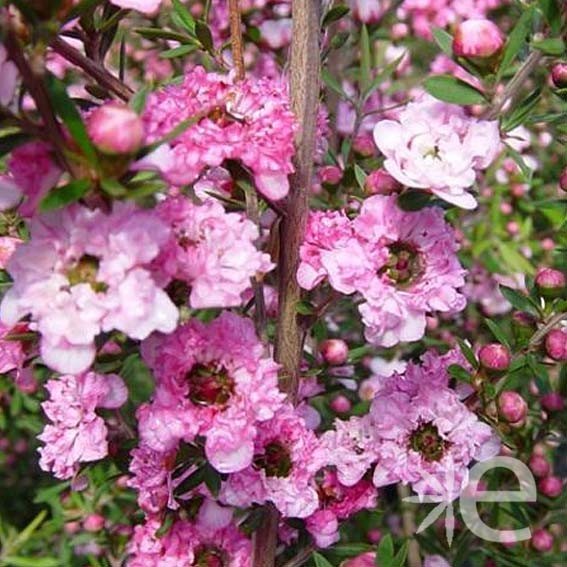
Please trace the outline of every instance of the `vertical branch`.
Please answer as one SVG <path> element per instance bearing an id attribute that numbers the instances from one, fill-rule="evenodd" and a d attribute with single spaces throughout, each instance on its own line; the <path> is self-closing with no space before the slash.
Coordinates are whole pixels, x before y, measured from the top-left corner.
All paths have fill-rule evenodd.
<path id="1" fill-rule="evenodd" d="M 241 17 L 239 5 L 239 0 L 228 0 L 230 17 L 231 48 L 234 66 L 236 70 L 236 80 L 239 81 L 245 78 L 245 74 L 243 44 L 241 24 Z"/>
<path id="2" fill-rule="evenodd" d="M 298 320 L 296 308 L 301 293 L 296 277 L 299 261 L 299 248 L 303 237 L 309 210 L 308 199 L 312 181 L 314 152 L 316 137 L 319 90 L 320 49 L 319 42 L 319 12 L 320 0 L 293 0 L 292 7 L 293 32 L 291 51 L 291 96 L 292 108 L 301 128 L 296 138 L 295 173 L 291 179 L 290 193 L 286 203 L 286 213 L 282 218 L 280 233 L 279 276 L 279 311 L 275 349 L 275 359 L 282 364 L 285 377 L 281 385 L 291 401 L 296 401 L 302 352 L 303 333 Z M 277 541 L 277 528 L 279 515 L 272 505 L 266 509 L 266 518 L 254 537 L 254 567 L 274 567 Z"/>

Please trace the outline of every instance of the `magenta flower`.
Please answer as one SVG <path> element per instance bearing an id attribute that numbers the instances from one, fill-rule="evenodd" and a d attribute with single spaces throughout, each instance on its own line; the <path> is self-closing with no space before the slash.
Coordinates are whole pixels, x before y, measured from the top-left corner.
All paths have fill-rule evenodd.
<path id="1" fill-rule="evenodd" d="M 45 426 L 43 431 L 37 438 L 46 444 L 39 449 L 40 455 L 40 467 L 46 471 L 51 471 L 59 479 L 71 478 L 78 471 L 79 463 L 96 461 L 103 458 L 108 454 L 107 429 L 103 419 L 94 412 L 98 407 L 113 409 L 120 407 L 126 400 L 128 394 L 125 384 L 119 376 L 111 374 L 106 376 L 90 372 L 79 376 L 65 375 L 47 382 L 46 386 L 51 398 L 41 404 L 45 413 L 52 423 Z"/>
<path id="2" fill-rule="evenodd" d="M 259 238 L 259 231 L 255 224 L 239 213 L 227 213 L 219 202 L 210 200 L 201 205 L 194 205 L 187 197 L 168 198 L 157 206 L 157 215 L 173 229 L 169 240 L 154 263 L 161 279 L 168 283 L 173 280 L 184 282 L 190 289 L 190 305 L 194 308 L 223 307 L 240 306 L 243 302 L 243 295 L 251 286 L 251 279 L 272 270 L 274 266 L 268 255 L 257 250 L 254 243 Z"/>
<path id="3" fill-rule="evenodd" d="M 154 331 L 170 332 L 176 327 L 178 312 L 168 296 L 157 285 L 147 268 L 169 236 L 169 230 L 152 212 L 139 210 L 130 205 L 118 204 L 108 216 L 99 210 L 92 211 L 77 205 L 34 218 L 31 224 L 31 241 L 18 246 L 6 266 L 15 283 L 4 296 L 0 309 L 1 320 L 8 325 L 13 325 L 26 315 L 31 315 L 30 328 L 41 333 L 40 351 L 45 363 L 57 371 L 78 373 L 87 369 L 95 358 L 94 338 L 100 333 L 116 329 L 139 341 Z"/>
<path id="4" fill-rule="evenodd" d="M 445 201 L 466 209 L 476 208 L 476 200 L 467 190 L 475 183 L 477 172 L 487 168 L 497 156 L 501 146 L 498 122 L 470 118 L 461 107 L 444 103 L 424 95 L 420 100 L 408 104 L 400 113 L 396 120 L 384 120 L 377 123 L 374 129 L 374 141 L 385 157 L 384 167 L 399 182 L 409 187 L 426 189 Z"/>
<path id="5" fill-rule="evenodd" d="M 166 452 L 176 448 L 180 439 L 192 443 L 197 435 L 206 436 L 205 451 L 208 459 L 218 471 L 225 473 L 243 470 L 253 462 L 255 440 L 261 422 L 272 419 L 282 403 L 284 395 L 279 392 L 277 382 L 278 365 L 270 358 L 265 357 L 262 343 L 258 340 L 251 320 L 242 318 L 230 312 L 225 312 L 207 326 L 195 320 L 177 329 L 172 335 L 151 337 L 143 345 L 143 355 L 158 380 L 152 403 L 141 407 L 138 413 L 140 434 L 143 443 L 157 451 Z"/>
<path id="6" fill-rule="evenodd" d="M 277 200 L 286 196 L 289 189 L 288 175 L 294 171 L 291 160 L 294 152 L 293 139 L 298 126 L 290 109 L 287 85 L 283 80 L 249 79 L 235 83 L 232 77 L 207 72 L 201 67 L 196 67 L 187 74 L 182 85 L 172 85 L 150 96 L 143 116 L 147 134 L 147 143 L 154 143 L 168 134 L 184 119 L 197 121 L 171 142 L 167 151 L 162 150 L 154 165 L 160 170 L 171 183 L 178 185 L 192 183 L 206 168 L 219 166 L 226 160 L 238 160 L 252 172 L 258 190 L 269 199 Z"/>

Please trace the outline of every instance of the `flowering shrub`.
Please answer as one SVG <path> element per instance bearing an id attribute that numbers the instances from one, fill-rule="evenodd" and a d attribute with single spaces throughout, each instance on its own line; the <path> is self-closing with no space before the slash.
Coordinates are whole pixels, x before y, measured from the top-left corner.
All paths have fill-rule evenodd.
<path id="1" fill-rule="evenodd" d="M 567 10 L 560 0 L 31 0 L 6 0 L 0 10 L 0 567 L 522 567 L 567 565 L 567 366 L 566 218 Z"/>

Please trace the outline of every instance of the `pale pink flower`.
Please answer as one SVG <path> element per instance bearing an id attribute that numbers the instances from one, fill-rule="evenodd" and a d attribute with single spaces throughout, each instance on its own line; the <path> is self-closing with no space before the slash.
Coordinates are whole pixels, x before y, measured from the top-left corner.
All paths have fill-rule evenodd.
<path id="1" fill-rule="evenodd" d="M 8 170 L 14 183 L 26 197 L 19 209 L 20 214 L 28 218 L 34 215 L 40 202 L 47 192 L 55 186 L 61 176 L 62 171 L 54 162 L 50 146 L 44 142 L 34 141 L 25 144 L 14 149 L 8 162 Z"/>
<path id="2" fill-rule="evenodd" d="M 451 567 L 451 565 L 442 557 L 438 555 L 433 556 L 426 556 L 424 563 L 424 567 Z"/>
<path id="3" fill-rule="evenodd" d="M 350 0 L 354 17 L 360 21 L 366 23 L 375 23 L 379 21 L 382 16 L 389 7 L 389 0 Z"/>
<path id="4" fill-rule="evenodd" d="M 147 268 L 169 236 L 169 229 L 150 211 L 140 210 L 131 205 L 117 204 L 112 213 L 107 215 L 99 210 L 90 210 L 76 205 L 34 218 L 31 224 L 31 241 L 18 247 L 6 265 L 15 283 L 4 296 L 0 309 L 1 320 L 8 325 L 13 325 L 27 314 L 31 315 L 30 328 L 41 333 L 40 351 L 45 363 L 58 371 L 77 373 L 87 369 L 95 358 L 94 338 L 100 333 L 116 329 L 139 341 L 154 331 L 170 332 L 176 327 L 178 312 L 168 296 L 156 284 Z"/>
<path id="5" fill-rule="evenodd" d="M 252 465 L 240 472 L 232 474 L 223 485 L 220 496 L 221 502 L 240 507 L 247 507 L 254 503 L 272 502 L 284 517 L 293 517 L 304 518 L 314 513 L 320 503 L 314 480 L 315 474 L 325 463 L 325 455 L 314 433 L 307 428 L 304 422 L 295 412 L 291 405 L 285 404 L 272 419 L 260 425 L 254 444 L 254 453 Z"/>
<path id="6" fill-rule="evenodd" d="M 272 20 L 264 20 L 259 27 L 262 39 L 270 49 L 280 49 L 290 44 L 292 33 L 292 22 L 291 18 L 282 18 L 284 19 Z"/>
<path id="7" fill-rule="evenodd" d="M 167 152 L 162 152 L 161 160 L 165 158 L 166 166 L 154 162 L 172 184 L 181 185 L 193 182 L 205 168 L 220 166 L 226 159 L 238 160 L 251 170 L 258 190 L 268 198 L 277 200 L 286 196 L 289 190 L 288 175 L 294 171 L 291 160 L 294 152 L 293 139 L 298 126 L 291 112 L 287 85 L 283 80 L 251 79 L 235 82 L 232 77 L 206 72 L 202 67 L 196 67 L 187 74 L 182 85 L 172 85 L 150 96 L 143 117 L 148 135 L 146 142 L 153 143 L 172 131 L 182 120 L 197 118 L 197 121 L 171 142 Z"/>
<path id="8" fill-rule="evenodd" d="M 52 423 L 48 424 L 38 438 L 46 444 L 38 450 L 41 456 L 40 465 L 43 470 L 52 472 L 59 479 L 71 478 L 78 470 L 79 463 L 96 461 L 105 457 L 108 453 L 107 428 L 102 418 L 94 412 L 98 407 L 113 409 L 120 407 L 127 399 L 126 385 L 118 375 L 102 375 L 91 372 L 79 376 L 66 375 L 48 381 L 46 386 L 51 398 L 41 404 L 45 413 Z"/>
<path id="9" fill-rule="evenodd" d="M 111 3 L 121 8 L 126 9 L 132 9 L 140 12 L 144 14 L 151 15 L 155 13 L 160 6 L 163 0 L 111 0 Z"/>
<path id="10" fill-rule="evenodd" d="M 374 140 L 386 159 L 383 165 L 389 173 L 401 183 L 409 187 L 429 190 L 438 197 L 462 208 L 471 209 L 476 207 L 476 200 L 467 190 L 475 183 L 477 172 L 487 168 L 496 157 L 501 147 L 498 121 L 489 121 L 468 117 L 461 107 L 444 103 L 427 96 L 409 104 L 399 113 L 397 120 L 384 120 L 377 123 L 374 129 Z"/>
<path id="11" fill-rule="evenodd" d="M 8 55 L 4 45 L 0 42 L 0 75 L 2 79 L 0 82 L 0 105 L 7 107 L 12 100 L 16 89 L 16 85 L 18 77 L 18 72 L 15 64 L 8 59 Z"/>
<path id="12" fill-rule="evenodd" d="M 227 473 L 244 469 L 251 464 L 254 454 L 254 443 L 261 423 L 272 418 L 282 403 L 284 395 L 279 392 L 277 381 L 278 365 L 270 358 L 265 357 L 262 344 L 256 336 L 252 321 L 225 311 L 221 316 L 207 325 L 194 320 L 167 336 L 153 336 L 143 344 L 143 355 L 158 380 L 153 400 L 138 411 L 140 435 L 143 442 L 155 450 L 165 452 L 176 448 L 180 440 L 192 442 L 197 434 L 206 437 L 205 450 L 208 459 L 219 472 Z"/>
<path id="13" fill-rule="evenodd" d="M 7 236 L 2 236 L 4 237 L 0 237 L 0 269 L 6 269 L 7 262 L 14 252 L 16 248 L 22 241 L 21 239 Z"/>
<path id="14" fill-rule="evenodd" d="M 7 335 L 14 334 L 21 332 L 25 332 L 25 325 L 24 328 L 17 328 L 8 327 L 1 323 L 0 324 L 0 374 L 3 374 L 13 370 L 21 370 L 24 364 L 26 358 L 26 354 L 23 343 L 18 340 L 12 340 L 6 339 Z"/>
<path id="15" fill-rule="evenodd" d="M 184 196 L 169 198 L 159 204 L 156 210 L 159 217 L 171 227 L 171 235 L 162 252 L 153 263 L 165 285 L 173 280 L 184 282 L 190 287 L 189 304 L 194 308 L 224 307 L 239 306 L 243 303 L 243 295 L 251 286 L 251 279 L 274 268 L 269 255 L 257 250 L 254 243 L 260 235 L 257 226 L 240 213 L 227 213 L 219 202 L 211 200 L 197 206 Z"/>
<path id="16" fill-rule="evenodd" d="M 371 427 L 375 440 L 378 459 L 373 478 L 374 484 L 378 487 L 398 482 L 409 483 L 418 494 L 434 493 L 450 500 L 457 496 L 468 482 L 468 465 L 474 460 L 481 461 L 492 457 L 498 453 L 500 445 L 495 433 L 461 402 L 456 392 L 447 387 L 448 378 L 447 367 L 459 358 L 452 354 L 440 358 L 429 352 L 422 365 L 410 363 L 403 378 L 393 375 L 378 393 L 372 403 L 369 416 Z"/>

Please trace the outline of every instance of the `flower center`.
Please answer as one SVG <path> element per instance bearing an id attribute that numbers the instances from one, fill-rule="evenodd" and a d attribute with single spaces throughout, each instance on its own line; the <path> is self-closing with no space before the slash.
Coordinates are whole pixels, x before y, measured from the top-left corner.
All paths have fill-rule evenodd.
<path id="1" fill-rule="evenodd" d="M 70 285 L 73 286 L 82 283 L 87 283 L 96 292 L 105 292 L 108 288 L 108 284 L 96 280 L 100 263 L 97 257 L 86 254 L 85 253 L 73 267 L 68 270 L 66 275 Z"/>
<path id="2" fill-rule="evenodd" d="M 421 425 L 418 429 L 414 430 L 410 436 L 409 445 L 411 449 L 421 454 L 424 459 L 429 462 L 436 462 L 440 460 L 451 443 L 441 438 L 437 427 L 432 422 L 428 422 Z"/>
<path id="3" fill-rule="evenodd" d="M 424 155 L 424 157 L 431 157 L 435 159 L 441 159 L 440 155 L 440 151 L 439 146 L 435 145 L 427 151 Z"/>
<path id="4" fill-rule="evenodd" d="M 401 287 L 408 287 L 417 281 L 424 273 L 423 259 L 421 254 L 416 247 L 411 244 L 403 242 L 396 242 L 388 246 L 389 256 L 385 265 L 381 268 L 380 273 L 384 274 L 395 284 Z"/>
<path id="5" fill-rule="evenodd" d="M 194 560 L 192 565 L 195 567 L 225 567 L 228 563 L 226 553 L 221 549 L 215 546 L 209 545 L 202 545 L 197 548 L 194 555 Z"/>
<path id="6" fill-rule="evenodd" d="M 194 366 L 186 375 L 190 387 L 189 396 L 190 400 L 196 404 L 209 406 L 213 405 L 225 407 L 234 391 L 234 381 L 225 368 L 221 365 L 211 364 L 204 365 L 200 364 Z"/>
<path id="7" fill-rule="evenodd" d="M 268 477 L 288 477 L 291 472 L 292 466 L 291 457 L 286 446 L 278 441 L 273 441 L 264 447 L 264 455 L 257 455 L 254 460 L 254 466 L 259 469 L 263 469 Z"/>

